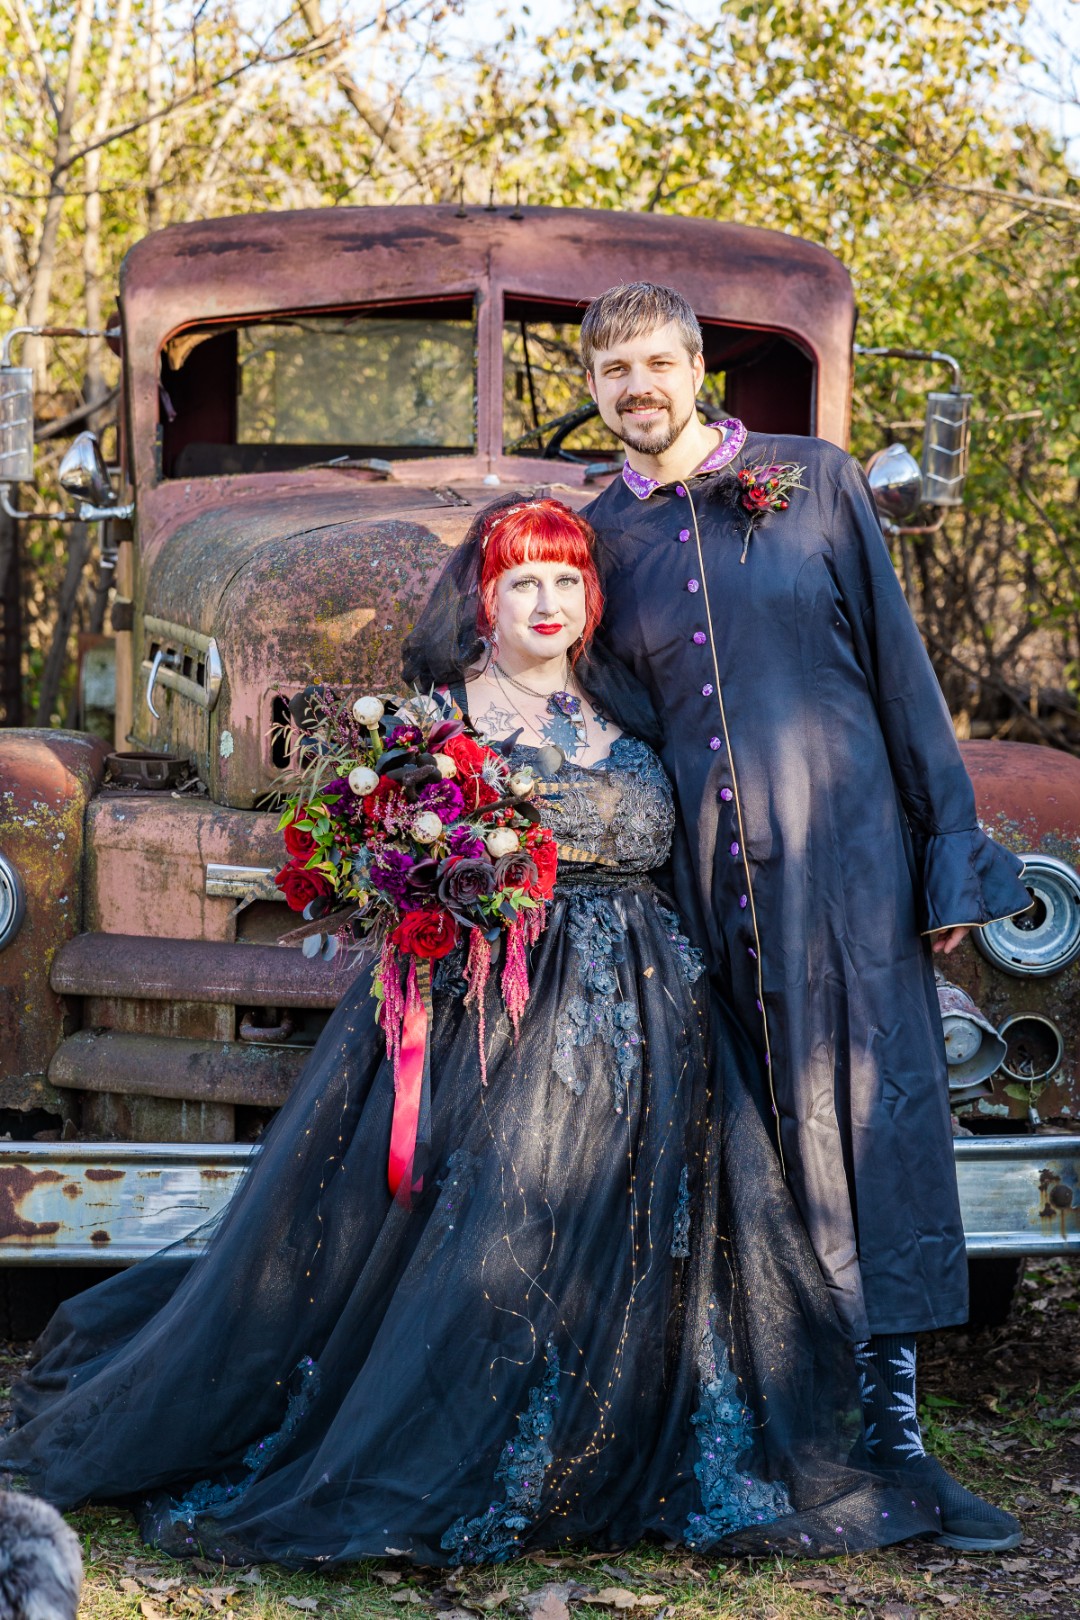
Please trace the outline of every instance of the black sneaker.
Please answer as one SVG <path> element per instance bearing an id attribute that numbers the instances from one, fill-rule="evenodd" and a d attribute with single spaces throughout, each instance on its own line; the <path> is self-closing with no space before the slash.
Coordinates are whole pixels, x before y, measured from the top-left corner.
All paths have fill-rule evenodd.
<path id="1" fill-rule="evenodd" d="M 974 1552 L 1003 1552 L 1019 1547 L 1022 1538 L 1020 1522 L 1011 1514 L 993 1506 L 965 1488 L 953 1478 L 936 1458 L 924 1454 L 892 1471 L 900 1478 L 914 1481 L 932 1490 L 937 1496 L 941 1511 L 941 1532 L 932 1538 L 934 1543 L 958 1550 Z"/>

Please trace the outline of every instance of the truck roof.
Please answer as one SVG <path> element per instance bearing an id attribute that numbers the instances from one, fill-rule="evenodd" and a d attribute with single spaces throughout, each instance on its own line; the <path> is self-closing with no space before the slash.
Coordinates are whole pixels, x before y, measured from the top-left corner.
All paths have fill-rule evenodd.
<path id="1" fill-rule="evenodd" d="M 665 215 L 548 207 L 458 207 L 442 204 L 332 208 L 244 215 L 173 225 L 142 240 L 127 255 L 120 275 L 126 345 L 137 394 L 133 411 L 155 413 L 158 357 L 164 342 L 186 326 L 279 312 L 361 308 L 382 303 L 474 296 L 479 311 L 479 343 L 496 343 L 504 298 L 522 297 L 563 311 L 582 310 L 589 300 L 623 279 L 649 279 L 675 285 L 704 320 L 785 334 L 816 363 L 815 432 L 839 443 L 846 442 L 855 305 L 849 273 L 829 251 L 788 234 L 732 223 Z M 481 454 L 495 451 L 495 402 L 480 396 L 477 447 Z M 485 324 L 485 305 L 495 319 Z"/>

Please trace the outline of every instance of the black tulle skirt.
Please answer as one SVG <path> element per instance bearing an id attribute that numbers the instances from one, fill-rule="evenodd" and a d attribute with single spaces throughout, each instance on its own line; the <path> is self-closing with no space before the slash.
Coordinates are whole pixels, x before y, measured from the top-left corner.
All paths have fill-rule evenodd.
<path id="1" fill-rule="evenodd" d="M 0 1447 L 0 1465 L 62 1508 L 97 1499 L 129 1502 L 150 1542 L 175 1553 L 300 1565 L 400 1556 L 425 1564 L 488 1563 L 573 1542 L 604 1548 L 652 1537 L 698 1549 L 819 1552 L 879 1544 L 935 1529 L 935 1505 L 846 1463 L 860 1426 L 854 1365 L 780 1174 L 751 1053 L 722 1007 L 709 1008 L 705 977 L 672 912 L 646 881 L 623 879 L 560 890 L 532 961 L 532 998 L 516 1042 L 491 984 L 487 1006 L 487 1084 L 481 1084 L 476 1016 L 464 1008 L 453 957 L 439 971 L 432 1038 L 432 1151 L 424 1186 L 410 1211 L 391 1200 L 385 1174 L 394 1089 L 364 972 L 351 983 L 246 1177 L 199 1258 L 164 1253 L 76 1297 L 57 1312 L 15 1397 L 18 1428 Z"/>

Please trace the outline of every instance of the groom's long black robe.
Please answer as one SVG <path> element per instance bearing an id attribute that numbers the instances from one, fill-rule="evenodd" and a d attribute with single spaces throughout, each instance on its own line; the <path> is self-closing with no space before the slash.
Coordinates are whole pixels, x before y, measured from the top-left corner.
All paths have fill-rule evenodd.
<path id="1" fill-rule="evenodd" d="M 605 637 L 649 687 L 665 726 L 664 760 L 677 788 L 683 828 L 674 871 L 685 910 L 698 898 L 717 976 L 754 1043 L 772 1094 L 786 1169 L 836 1306 L 852 1337 L 936 1328 L 967 1319 L 966 1263 L 954 1170 L 942 1031 L 926 932 L 951 925 L 984 923 L 1028 906 L 1017 859 L 983 835 L 946 706 L 894 572 L 864 478 L 852 459 L 824 440 L 751 436 L 732 467 L 637 496 L 618 478 L 585 512 L 598 532 L 606 592 Z M 763 460 L 800 463 L 806 470 L 788 510 L 765 517 L 740 565 L 743 525 L 721 492 L 733 469 Z"/>

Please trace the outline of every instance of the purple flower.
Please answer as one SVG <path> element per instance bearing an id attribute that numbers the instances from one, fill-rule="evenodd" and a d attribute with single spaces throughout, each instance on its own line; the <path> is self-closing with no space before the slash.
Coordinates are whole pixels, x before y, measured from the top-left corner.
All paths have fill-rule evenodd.
<path id="1" fill-rule="evenodd" d="M 338 817 L 351 822 L 359 822 L 363 815 L 362 800 L 353 793 L 346 778 L 341 777 L 331 780 L 320 791 L 327 795 L 337 795 L 337 802 L 331 809 Z"/>
<path id="2" fill-rule="evenodd" d="M 453 780 L 443 780 L 429 784 L 418 793 L 418 804 L 426 811 L 433 811 L 446 823 L 457 819 L 464 811 L 464 797 L 458 785 Z"/>
<path id="3" fill-rule="evenodd" d="M 410 748 L 417 748 L 423 744 L 423 733 L 418 725 L 411 723 L 407 723 L 398 726 L 391 731 L 387 739 L 387 748 L 394 748 L 403 747 Z"/>
<path id="4" fill-rule="evenodd" d="M 481 858 L 485 852 L 485 844 L 472 827 L 465 825 L 453 828 L 448 838 L 448 849 L 451 854 L 467 858 Z"/>
<path id="5" fill-rule="evenodd" d="M 406 897 L 408 878 L 415 864 L 414 857 L 407 853 L 392 849 L 380 849 L 372 856 L 370 868 L 371 883 L 400 906 Z"/>

